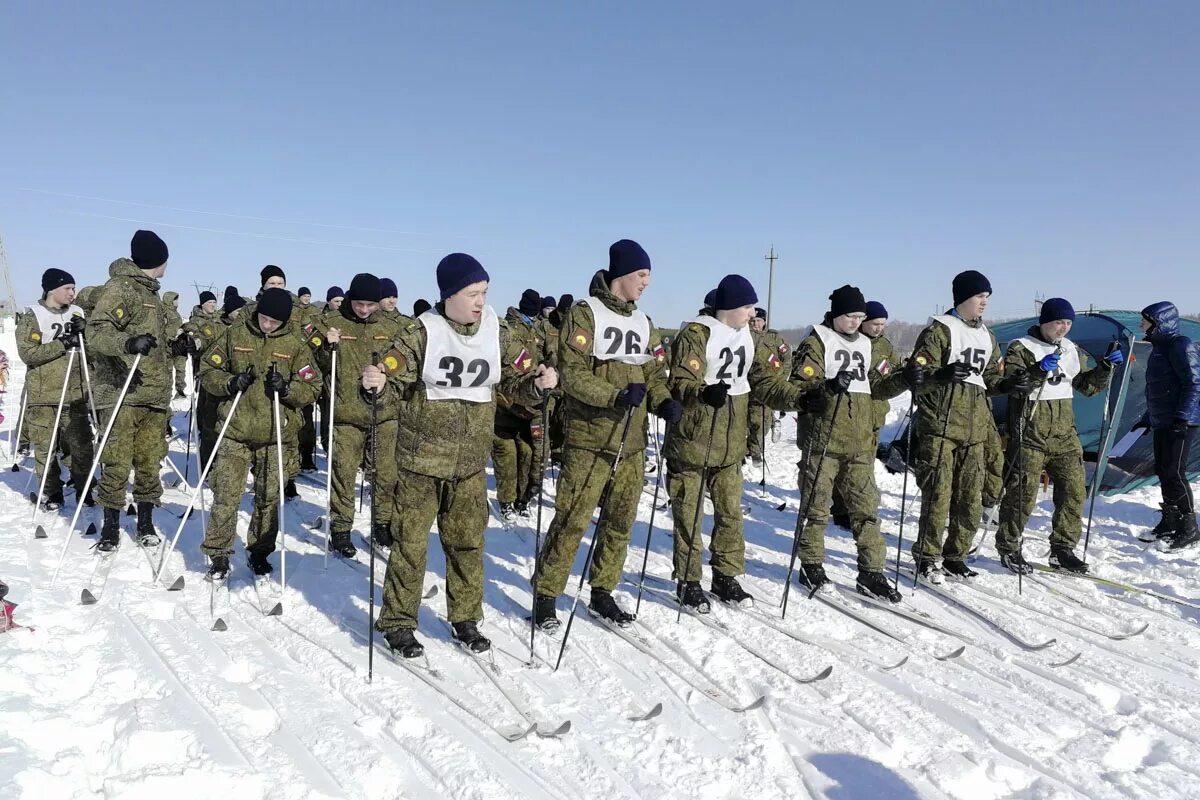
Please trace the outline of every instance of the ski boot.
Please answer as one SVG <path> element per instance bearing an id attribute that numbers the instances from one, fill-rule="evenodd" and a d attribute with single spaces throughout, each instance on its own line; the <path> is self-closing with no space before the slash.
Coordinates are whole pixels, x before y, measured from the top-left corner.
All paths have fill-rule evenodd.
<path id="1" fill-rule="evenodd" d="M 1161 519 L 1153 529 L 1140 535 L 1139 540 L 1148 543 L 1174 535 L 1178 532 L 1183 516 L 1180 510 L 1173 505 L 1161 504 Z"/>
<path id="2" fill-rule="evenodd" d="M 1034 569 L 1019 551 L 1012 553 L 1000 553 L 1000 562 L 1003 567 L 1018 575 L 1030 574 Z"/>
<path id="3" fill-rule="evenodd" d="M 736 578 L 719 573 L 714 570 L 712 576 L 711 593 L 724 603 L 742 606 L 753 606 L 753 597 L 741 587 Z"/>
<path id="4" fill-rule="evenodd" d="M 154 527 L 152 519 L 153 503 L 149 502 L 137 502 L 137 523 L 136 527 L 138 543 L 143 547 L 156 547 L 160 544 L 161 540 Z"/>
<path id="5" fill-rule="evenodd" d="M 453 638 L 466 648 L 475 653 L 483 653 L 491 648 L 491 642 L 479 632 L 476 622 L 468 620 L 452 624 Z"/>
<path id="6" fill-rule="evenodd" d="M 273 572 L 273 568 L 268 559 L 269 552 L 259 550 L 247 549 L 248 565 L 254 575 L 259 577 L 269 575 Z"/>
<path id="7" fill-rule="evenodd" d="M 332 531 L 329 545 L 330 551 L 346 559 L 353 559 L 357 551 L 351 539 L 350 531 Z"/>
<path id="8" fill-rule="evenodd" d="M 1168 552 L 1177 552 L 1193 545 L 1200 541 L 1200 529 L 1198 529 L 1196 518 L 1193 513 L 1182 514 L 1178 532 L 1171 536 L 1164 537 Z"/>
<path id="9" fill-rule="evenodd" d="M 49 512 L 54 512 L 59 510 L 64 504 L 64 499 L 62 491 L 52 492 L 46 497 L 42 505 L 42 510 Z"/>
<path id="10" fill-rule="evenodd" d="M 918 559 L 916 565 L 916 573 L 919 579 L 933 585 L 939 585 L 943 583 L 944 579 L 944 574 L 935 559 Z"/>
<path id="11" fill-rule="evenodd" d="M 420 658 L 424 653 L 424 646 L 416 639 L 413 629 L 397 629 L 384 632 L 384 638 L 391 650 L 406 659 Z"/>
<path id="12" fill-rule="evenodd" d="M 856 591 L 865 596 L 872 597 L 892 603 L 899 603 L 903 596 L 895 589 L 882 572 L 859 570 L 856 582 Z"/>
<path id="13" fill-rule="evenodd" d="M 556 631 L 561 624 L 556 614 L 556 598 L 535 593 L 534 606 L 532 612 L 534 625 L 541 630 L 548 632 Z"/>
<path id="14" fill-rule="evenodd" d="M 299 494 L 294 479 L 286 480 L 284 492 L 285 500 L 292 500 L 299 496 Z"/>
<path id="15" fill-rule="evenodd" d="M 527 500 L 523 499 L 519 499 L 513 503 L 513 509 L 516 516 L 520 519 L 526 521 L 530 520 L 531 517 Z"/>
<path id="16" fill-rule="evenodd" d="M 516 524 L 517 520 L 517 513 L 515 507 L 515 503 L 509 502 L 499 502 L 501 524 L 505 527 L 510 527 Z"/>
<path id="17" fill-rule="evenodd" d="M 317 466 L 312 455 L 307 455 L 302 459 L 301 472 L 305 474 L 309 474 L 317 472 Z"/>
<path id="18" fill-rule="evenodd" d="M 965 561 L 949 559 L 943 559 L 942 569 L 946 573 L 962 579 L 967 579 L 975 577 L 979 574 L 966 565 Z"/>
<path id="19" fill-rule="evenodd" d="M 230 563 L 228 554 L 218 554 L 210 556 L 210 566 L 206 574 L 205 579 L 210 582 L 218 582 L 223 580 L 227 577 L 230 570 Z"/>
<path id="20" fill-rule="evenodd" d="M 100 551 L 106 553 L 116 551 L 120 544 L 120 509 L 114 509 L 104 508 L 104 516 L 100 539 L 96 547 Z"/>
<path id="21" fill-rule="evenodd" d="M 712 609 L 699 581 L 680 581 L 677 585 L 677 596 L 682 606 L 701 614 L 708 614 Z"/>
<path id="22" fill-rule="evenodd" d="M 614 600 L 610 591 L 594 587 L 591 590 L 589 609 L 595 615 L 608 620 L 620 626 L 626 626 L 636 620 L 636 616 L 621 609 Z"/>
<path id="23" fill-rule="evenodd" d="M 819 591 L 828 591 L 832 590 L 832 585 L 824 569 L 822 564 L 802 564 L 797 577 L 800 586 L 812 593 Z"/>
<path id="24" fill-rule="evenodd" d="M 1086 562 L 1077 557 L 1071 548 L 1055 546 L 1051 548 L 1049 559 L 1049 565 L 1054 568 L 1078 574 L 1085 574 L 1089 571 Z"/>
<path id="25" fill-rule="evenodd" d="M 390 548 L 393 544 L 393 538 L 391 530 L 390 523 L 382 522 L 375 524 L 372 531 L 372 542 L 380 547 Z"/>

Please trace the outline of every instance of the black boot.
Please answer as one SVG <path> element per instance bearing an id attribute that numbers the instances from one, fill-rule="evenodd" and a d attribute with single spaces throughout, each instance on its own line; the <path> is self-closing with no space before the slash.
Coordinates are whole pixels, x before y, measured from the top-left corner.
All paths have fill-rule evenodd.
<path id="1" fill-rule="evenodd" d="M 591 591 L 589 609 L 594 614 L 618 625 L 627 625 L 635 621 L 636 616 L 621 609 L 616 603 L 612 596 L 610 591 L 593 587 Z"/>
<path id="2" fill-rule="evenodd" d="M 393 539 L 390 524 L 391 523 L 381 522 L 375 525 L 373 529 L 372 536 L 374 543 L 382 547 L 391 547 L 393 543 Z"/>
<path id="3" fill-rule="evenodd" d="M 822 564 L 801 564 L 801 568 L 797 577 L 800 586 L 810 591 L 818 591 L 830 584 L 830 580 L 824 570 Z"/>
<path id="4" fill-rule="evenodd" d="M 121 509 L 104 508 L 104 517 L 100 540 L 96 548 L 102 552 L 113 552 L 120 546 L 120 519 Z"/>
<path id="5" fill-rule="evenodd" d="M 461 645 L 475 653 L 481 653 L 490 649 L 492 643 L 479 632 L 475 621 L 463 621 L 452 624 L 454 637 Z"/>
<path id="6" fill-rule="evenodd" d="M 1049 565 L 1054 568 L 1059 569 L 1078 574 L 1084 574 L 1088 572 L 1087 564 L 1075 555 L 1073 549 L 1065 547 L 1052 547 L 1049 559 Z"/>
<path id="7" fill-rule="evenodd" d="M 1200 539 L 1200 529 L 1197 525 L 1196 516 L 1192 513 L 1183 513 L 1181 517 L 1178 531 L 1174 536 L 1163 537 L 1168 544 L 1168 552 L 1176 552 L 1196 544 Z"/>
<path id="8" fill-rule="evenodd" d="M 54 512 L 62 508 L 64 501 L 62 490 L 60 488 L 58 491 L 48 493 L 43 502 L 42 509 L 49 512 Z"/>
<path id="9" fill-rule="evenodd" d="M 257 576 L 264 576 L 273 573 L 273 568 L 268 559 L 269 553 L 261 550 L 247 549 L 248 561 L 248 565 L 252 572 Z"/>
<path id="10" fill-rule="evenodd" d="M 420 658 L 424 653 L 424 647 L 416 638 L 413 629 L 397 629 L 384 632 L 384 638 L 392 651 L 398 653 L 405 659 Z"/>
<path id="11" fill-rule="evenodd" d="M 230 563 L 228 554 L 219 554 L 210 556 L 210 566 L 206 576 L 206 580 L 210 581 L 220 581 L 226 578 L 230 570 Z"/>
<path id="12" fill-rule="evenodd" d="M 533 619 L 535 626 L 545 631 L 550 632 L 557 630 L 561 624 L 556 614 L 556 597 L 535 594 L 533 612 Z"/>
<path id="13" fill-rule="evenodd" d="M 1176 534 L 1183 517 L 1180 509 L 1173 505 L 1167 504 L 1161 504 L 1161 518 L 1154 528 L 1147 534 L 1141 537 L 1143 541 L 1153 541 Z"/>
<path id="14" fill-rule="evenodd" d="M 137 523 L 136 527 L 138 542 L 142 547 L 157 547 L 161 541 L 153 525 L 152 514 L 154 504 L 150 502 L 137 502 Z"/>
<path id="15" fill-rule="evenodd" d="M 1034 569 L 1019 551 L 1014 553 L 1000 553 L 1000 562 L 1002 566 L 1016 574 L 1023 575 L 1030 574 Z M 1051 566 L 1054 566 L 1052 558 Z"/>
<path id="16" fill-rule="evenodd" d="M 291 500 L 299 496 L 294 479 L 289 479 L 285 484 L 284 495 L 286 500 Z"/>
<path id="17" fill-rule="evenodd" d="M 528 502 L 522 498 L 513 503 L 513 510 L 518 517 L 525 519 L 529 518 Z"/>
<path id="18" fill-rule="evenodd" d="M 503 526 L 507 527 L 516 523 L 517 515 L 515 507 L 515 503 L 509 502 L 499 502 L 500 516 L 500 520 Z"/>
<path id="19" fill-rule="evenodd" d="M 753 599 L 751 595 L 742 588 L 736 578 L 722 574 L 714 570 L 712 576 L 711 593 L 724 603 L 739 605 L 753 605 Z"/>
<path id="20" fill-rule="evenodd" d="M 351 535 L 349 531 L 333 531 L 331 534 L 330 545 L 330 550 L 344 558 L 351 559 L 355 557 L 357 551 L 351 540 Z"/>
<path id="21" fill-rule="evenodd" d="M 902 598 L 901 594 L 895 589 L 882 572 L 860 570 L 857 577 L 856 588 L 860 594 L 893 603 L 899 603 Z"/>
<path id="22" fill-rule="evenodd" d="M 943 583 L 944 578 L 942 570 L 934 559 L 923 558 L 917 560 L 916 567 L 916 572 L 919 579 L 933 585 L 938 585 Z"/>
<path id="23" fill-rule="evenodd" d="M 948 574 L 964 579 L 976 577 L 978 573 L 966 565 L 965 561 L 948 559 L 943 559 L 942 570 Z"/>
<path id="24" fill-rule="evenodd" d="M 683 606 L 693 610 L 700 614 L 709 614 L 711 607 L 701 585 L 698 581 L 682 581 L 677 583 L 677 597 Z"/>

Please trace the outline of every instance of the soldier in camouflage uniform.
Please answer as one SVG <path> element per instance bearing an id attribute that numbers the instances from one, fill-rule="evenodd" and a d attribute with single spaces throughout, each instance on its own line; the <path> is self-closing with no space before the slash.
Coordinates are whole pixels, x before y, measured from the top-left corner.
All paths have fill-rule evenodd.
<path id="1" fill-rule="evenodd" d="M 874 476 L 876 441 L 876 401 L 902 392 L 907 380 L 918 385 L 923 374 L 914 367 L 906 372 L 894 369 L 874 342 L 859 330 L 867 315 L 865 298 L 857 288 L 846 285 L 830 294 L 831 309 L 797 349 L 793 366 L 793 381 L 821 396 L 807 435 L 800 485 L 806 519 L 798 546 L 801 568 L 797 580 L 808 590 L 819 590 L 830 582 L 823 568 L 825 532 L 834 485 L 839 487 L 846 503 L 851 531 L 858 549 L 857 590 L 864 594 L 895 602 L 901 598 L 884 576 L 885 549 L 878 516 L 879 496 Z"/>
<path id="2" fill-rule="evenodd" d="M 540 484 L 533 481 L 540 475 L 542 433 L 540 429 L 540 405 L 536 408 L 502 396 L 497 398 L 498 404 L 494 425 L 492 456 L 501 521 L 506 525 L 515 524 L 517 516 L 528 517 L 528 504 Z M 539 339 L 535 320 L 540 310 L 541 296 L 530 288 L 523 293 L 519 305 L 508 309 L 505 319 L 510 337 L 520 342 L 523 355 L 533 363 L 544 363 L 543 346 Z"/>
<path id="3" fill-rule="evenodd" d="M 913 468 L 922 497 L 918 536 L 912 550 L 918 574 L 932 583 L 940 583 L 944 572 L 967 579 L 977 574 L 964 563 L 981 518 L 981 505 L 988 440 L 995 425 L 988 396 L 1007 391 L 995 338 L 981 320 L 992 290 L 988 279 L 977 271 L 969 270 L 955 276 L 952 285 L 955 308 L 947 314 L 934 317 L 917 339 L 912 360 L 924 373 L 923 383 L 916 391 Z M 942 538 L 949 518 L 949 529 Z M 936 562 L 942 557 L 941 570 Z"/>
<path id="4" fill-rule="evenodd" d="M 385 387 L 378 410 L 378 423 L 374 430 L 375 445 L 372 441 L 370 396 L 361 391 L 359 380 L 364 369 L 372 364 L 373 356 L 383 356 L 402 332 L 399 324 L 385 317 L 381 308 L 381 279 L 367 273 L 355 275 L 336 318 L 326 318 L 321 324 L 329 326 L 320 331 L 325 343 L 315 351 L 326 380 L 322 393 L 334 396 L 334 441 L 330 467 L 332 474 L 330 549 L 349 559 L 356 554 L 350 533 L 354 520 L 356 478 L 360 465 L 365 464 L 372 489 L 371 494 L 375 524 L 372 536 L 382 546 L 392 546 L 391 524 L 398 475 L 395 456 L 400 405 L 394 401 L 394 387 Z M 336 388 L 329 385 L 332 350 L 336 346 L 338 353 Z M 380 455 L 377 464 L 370 459 L 373 449 Z"/>
<path id="5" fill-rule="evenodd" d="M 267 288 L 260 294 L 255 311 L 229 327 L 201 357 L 200 382 L 208 394 L 218 400 L 221 419 L 233 412 L 209 480 L 215 494 L 201 550 L 210 557 L 209 579 L 222 579 L 228 574 L 238 514 L 248 472 L 253 471 L 253 508 L 247 534 L 246 549 L 251 570 L 258 576 L 273 571 L 267 557 L 275 550 L 279 524 L 278 515 L 279 457 L 274 416 L 274 397 L 278 394 L 283 450 L 294 447 L 300 422 L 298 409 L 313 401 L 322 376 L 305 341 L 291 328 L 292 296 L 283 288 Z M 243 395 L 234 410 L 233 399 L 240 391 Z"/>
<path id="6" fill-rule="evenodd" d="M 84 375 L 80 364 L 79 339 L 84 327 L 84 314 L 79 306 L 72 304 L 75 296 L 73 277 L 63 270 L 51 268 L 45 271 L 41 280 L 43 294 L 38 304 L 20 315 L 16 336 L 18 354 L 27 367 L 25 424 L 35 451 L 35 482 L 47 473 L 43 498 L 30 495 L 33 500 L 43 499 L 45 510 L 56 511 L 64 503 L 59 452 L 65 455 L 69 465 L 72 482 L 78 493 L 85 484 L 93 459 L 93 445 Z M 60 396 L 64 399 L 55 442 L 55 452 L 49 452 Z M 70 375 L 66 374 L 69 349 L 76 352 Z M 93 505 L 90 489 L 84 500 L 85 505 Z M 67 380 L 65 396 L 61 393 Z"/>
<path id="7" fill-rule="evenodd" d="M 315 313 L 314 322 L 324 327 L 335 324 L 339 316 L 339 311 L 344 299 L 344 290 L 338 286 L 331 286 L 327 291 L 327 298 L 324 307 Z M 329 450 L 328 436 L 331 426 L 325 422 L 329 419 L 329 397 L 322 392 L 318 399 L 318 403 L 322 424 L 319 436 L 322 449 L 328 454 Z M 318 341 L 314 333 L 310 332 L 310 345 L 314 347 L 320 347 L 324 341 Z"/>
<path id="8" fill-rule="evenodd" d="M 1045 471 L 1053 482 L 1054 513 L 1052 523 L 1050 565 L 1074 572 L 1087 572 L 1086 564 L 1073 553 L 1082 533 L 1083 504 L 1086 492 L 1082 448 L 1075 425 L 1073 410 L 1074 392 L 1090 397 L 1105 389 L 1115 364 L 1124 360 L 1119 348 L 1088 369 L 1088 353 L 1067 338 L 1076 313 L 1068 300 L 1050 297 L 1042 306 L 1038 325 L 1031 326 L 1025 336 L 1010 343 L 1004 361 L 1004 374 L 1010 380 L 1007 419 L 1011 468 L 1002 498 L 996 542 L 1002 565 L 1017 573 L 1028 573 L 1032 569 L 1021 553 L 1021 537 L 1037 498 L 1041 473 Z"/>
<path id="9" fill-rule="evenodd" d="M 621 625 L 635 618 L 617 605 L 611 594 L 621 576 L 644 479 L 644 455 L 647 442 L 647 405 L 668 422 L 678 422 L 683 407 L 671 397 L 664 378 L 665 352 L 652 321 L 635 305 L 650 281 L 651 261 L 640 244 L 622 239 L 609 247 L 609 269 L 596 271 L 587 297 L 567 311 L 560 332 L 558 367 L 562 374 L 562 409 L 565 431 L 563 465 L 557 488 L 556 508 L 539 561 L 533 614 L 537 625 L 549 631 L 557 626 L 556 599 L 564 590 L 580 543 L 608 481 L 617 453 L 621 453 L 596 538 L 590 577 L 591 587 L 590 607 L 594 613 Z"/>
<path id="10" fill-rule="evenodd" d="M 134 473 L 134 499 L 137 504 L 137 531 L 140 544 L 151 547 L 160 543 L 152 522 L 152 510 L 159 502 L 162 492 L 159 470 L 167 449 L 165 436 L 172 390 L 172 358 L 187 351 L 185 339 L 169 340 L 162 302 L 158 294 L 160 277 L 165 273 L 169 249 L 154 232 L 138 230 L 131 241 L 131 258 L 120 258 L 109 266 L 110 279 L 99 291 L 85 330 L 89 354 L 93 361 L 94 398 L 98 410 L 112 413 L 136 355 L 142 356 L 100 459 L 102 470 L 96 495 L 105 512 L 99 550 L 112 551 L 120 545 L 119 518 L 131 469 Z"/>
<path id="11" fill-rule="evenodd" d="M 741 465 L 746 453 L 752 399 L 773 407 L 794 408 L 801 402 L 802 389 L 789 384 L 781 356 L 772 342 L 752 335 L 749 325 L 755 317 L 756 292 L 741 275 L 727 275 L 715 292 L 713 312 L 684 325 L 672 345 L 669 385 L 672 395 L 683 404 L 682 420 L 670 427 L 663 450 L 669 469 L 667 487 L 671 499 L 674 524 L 674 574 L 681 603 L 705 614 L 710 608 L 700 583 L 703 544 L 701 537 L 702 512 L 697 514 L 705 490 L 713 500 L 714 524 L 710 545 L 713 595 L 726 603 L 740 603 L 751 598 L 735 579 L 745 571 L 741 500 L 742 496 Z"/>
<path id="12" fill-rule="evenodd" d="M 563 321 L 574 303 L 573 295 L 564 294 L 559 297 L 557 306 L 546 317 L 542 326 L 544 332 L 543 339 L 548 363 L 556 368 Z M 565 438 L 565 429 L 563 417 L 560 387 L 550 399 L 550 429 L 548 433 L 548 444 L 551 450 L 550 459 L 552 463 L 561 464 L 562 450 Z"/>
<path id="13" fill-rule="evenodd" d="M 774 412 L 752 397 L 747 418 L 748 452 L 755 467 L 759 468 L 764 457 L 764 440 L 767 433 L 773 426 Z M 757 343 L 762 343 L 775 354 L 780 363 L 780 369 L 784 375 L 790 375 L 792 356 L 792 348 L 776 330 L 767 328 L 767 317 L 765 309 L 755 308 L 755 317 L 750 323 L 750 329 Z"/>
<path id="14" fill-rule="evenodd" d="M 337 314 L 344 299 L 344 291 L 337 285 L 329 287 L 327 291 L 325 307 L 320 312 L 322 316 L 331 317 Z"/>
<path id="15" fill-rule="evenodd" d="M 400 407 L 396 454 L 399 470 L 391 550 L 385 579 L 383 604 L 377 624 L 392 649 L 409 659 L 424 653 L 414 633 L 423 588 L 429 532 L 436 518 L 446 561 L 447 614 L 456 639 L 476 653 L 489 649 L 491 643 L 478 631 L 477 622 L 482 619 L 484 532 L 487 526 L 486 465 L 492 439 L 497 394 L 535 406 L 557 382 L 555 370 L 519 357 L 523 348 L 485 301 L 489 277 L 480 263 L 468 254 L 456 253 L 443 258 L 436 270 L 442 302 L 406 327 L 378 367 L 364 366 L 361 383 L 366 391 L 381 391 L 380 400 Z"/>
<path id="16" fill-rule="evenodd" d="M 382 297 L 380 304 L 380 312 L 384 318 L 397 324 L 407 324 L 410 320 L 397 309 L 398 299 L 398 289 L 394 281 L 389 278 L 379 278 Z"/>

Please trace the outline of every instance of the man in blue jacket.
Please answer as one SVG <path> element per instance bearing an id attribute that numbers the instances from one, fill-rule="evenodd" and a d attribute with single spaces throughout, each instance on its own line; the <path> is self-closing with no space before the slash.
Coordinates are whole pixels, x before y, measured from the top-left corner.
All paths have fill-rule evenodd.
<path id="1" fill-rule="evenodd" d="M 1163 301 L 1143 308 L 1141 327 L 1152 347 L 1146 370 L 1146 391 L 1147 413 L 1138 426 L 1151 428 L 1153 436 L 1155 470 L 1160 482 L 1163 504 L 1163 520 L 1155 531 L 1166 544 L 1169 551 L 1177 551 L 1200 542 L 1193 497 L 1186 474 L 1190 451 L 1200 420 L 1200 346 L 1178 331 L 1179 312 L 1172 303 Z"/>

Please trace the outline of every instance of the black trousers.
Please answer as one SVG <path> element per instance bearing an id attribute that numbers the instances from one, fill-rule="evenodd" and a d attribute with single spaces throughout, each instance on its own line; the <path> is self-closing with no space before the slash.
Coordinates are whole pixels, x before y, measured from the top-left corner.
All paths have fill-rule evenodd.
<path id="1" fill-rule="evenodd" d="M 1191 447 L 1197 435 L 1198 428 L 1191 425 L 1185 435 L 1175 434 L 1169 428 L 1153 430 L 1153 440 L 1155 463 L 1155 472 L 1159 479 L 1164 504 L 1174 506 L 1184 513 L 1195 513 L 1194 500 L 1186 474 Z"/>

